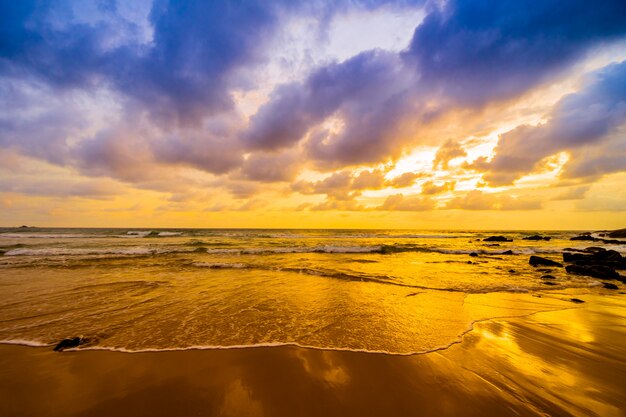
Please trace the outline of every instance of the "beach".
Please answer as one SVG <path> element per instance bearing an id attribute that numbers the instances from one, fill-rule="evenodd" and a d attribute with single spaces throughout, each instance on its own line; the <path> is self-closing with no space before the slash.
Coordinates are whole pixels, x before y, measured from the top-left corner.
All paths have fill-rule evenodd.
<path id="1" fill-rule="evenodd" d="M 0 346 L 1 390 L 0 414 L 8 416 L 90 416 L 135 415 L 313 416 L 328 415 L 383 416 L 387 415 L 466 416 L 540 415 L 561 416 L 622 416 L 626 407 L 623 385 L 626 374 L 626 333 L 625 329 L 626 303 L 623 296 L 586 296 L 586 303 L 561 310 L 512 319 L 494 319 L 475 324 L 459 343 L 440 351 L 409 356 L 303 348 L 290 346 L 132 353 L 104 351 L 66 351 L 58 354 L 48 347 Z"/>

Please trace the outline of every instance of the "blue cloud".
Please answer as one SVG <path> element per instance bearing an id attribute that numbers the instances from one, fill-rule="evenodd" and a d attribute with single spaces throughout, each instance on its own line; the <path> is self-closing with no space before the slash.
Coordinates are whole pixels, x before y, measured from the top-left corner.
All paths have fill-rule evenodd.
<path id="1" fill-rule="evenodd" d="M 433 10 L 416 30 L 409 49 L 405 56 L 419 71 L 425 88 L 439 90 L 460 103 L 479 104 L 495 99 L 507 98 L 521 93 L 571 63 L 594 44 L 623 36 L 626 32 L 626 2 L 619 0 L 610 0 L 593 3 L 583 0 L 501 1 L 479 0 L 451 0 L 446 2 L 445 8 Z"/>

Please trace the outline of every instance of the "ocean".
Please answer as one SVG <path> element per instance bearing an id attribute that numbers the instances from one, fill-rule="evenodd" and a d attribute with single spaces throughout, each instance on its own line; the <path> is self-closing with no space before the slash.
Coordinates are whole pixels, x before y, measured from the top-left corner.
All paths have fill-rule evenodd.
<path id="1" fill-rule="evenodd" d="M 569 240 L 580 233 L 575 231 L 494 231 L 201 229 L 90 229 L 0 228 L 0 343 L 53 347 L 61 339 L 80 336 L 89 340 L 79 349 L 104 349 L 131 352 L 196 349 L 224 349 L 259 346 L 292 345 L 323 349 L 364 351 L 404 355 L 443 349 L 457 342 L 476 322 L 498 317 L 514 317 L 560 309 L 574 296 L 607 293 L 598 279 L 567 274 L 562 267 L 530 267 L 529 255 L 537 255 L 561 262 L 564 248 L 581 249 L 596 245 L 626 253 L 626 246 Z M 491 235 L 505 236 L 511 242 L 490 242 L 482 240 Z M 536 233 L 551 239 L 538 241 L 522 239 Z"/>

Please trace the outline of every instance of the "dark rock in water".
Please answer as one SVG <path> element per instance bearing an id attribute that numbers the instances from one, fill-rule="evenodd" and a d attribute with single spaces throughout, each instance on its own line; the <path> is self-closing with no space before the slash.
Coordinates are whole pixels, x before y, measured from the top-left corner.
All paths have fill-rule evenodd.
<path id="1" fill-rule="evenodd" d="M 478 255 L 478 253 L 474 252 L 473 252 L 468 255 L 471 257 L 477 257 Z"/>
<path id="2" fill-rule="evenodd" d="M 602 279 L 621 279 L 621 275 L 613 269 L 609 267 L 602 265 L 580 265 L 575 264 L 566 266 L 566 271 L 571 274 L 586 276 Z"/>
<path id="3" fill-rule="evenodd" d="M 551 237 L 546 237 L 538 235 L 531 235 L 533 236 L 528 236 L 521 239 L 524 240 L 531 240 L 536 241 L 543 240 L 547 241 L 551 240 Z"/>
<path id="4" fill-rule="evenodd" d="M 86 339 L 85 339 L 78 337 L 73 337 L 75 338 L 70 338 L 64 339 L 55 346 L 54 351 L 63 351 L 64 349 L 77 347 L 82 344 L 86 343 Z"/>
<path id="5" fill-rule="evenodd" d="M 586 253 L 586 251 L 585 249 L 571 248 L 568 247 L 563 249 L 564 252 L 575 252 Z"/>
<path id="6" fill-rule="evenodd" d="M 548 281 L 544 281 L 543 284 L 546 285 L 553 286 L 558 285 L 554 282 Z"/>
<path id="7" fill-rule="evenodd" d="M 516 270 L 512 269 L 508 270 L 509 273 L 516 273 Z"/>
<path id="8" fill-rule="evenodd" d="M 19 227 L 20 229 L 29 228 L 29 226 L 25 225 L 23 225 Z"/>
<path id="9" fill-rule="evenodd" d="M 590 253 L 575 253 L 563 252 L 563 260 L 568 263 L 573 263 L 577 265 L 588 266 L 594 266 L 598 265 L 604 267 L 608 267 L 614 269 L 626 269 L 626 258 L 622 256 L 619 252 L 612 250 L 604 250 L 600 251 L 590 251 Z"/>
<path id="10" fill-rule="evenodd" d="M 608 237 L 615 238 L 626 238 L 626 228 L 624 229 L 619 229 L 608 233 Z"/>
<path id="11" fill-rule="evenodd" d="M 550 275 L 544 275 L 540 278 L 543 279 L 557 279 L 554 276 Z"/>
<path id="12" fill-rule="evenodd" d="M 537 269 L 538 272 L 548 273 L 552 272 L 552 269 L 547 269 L 543 268 L 541 269 Z"/>
<path id="13" fill-rule="evenodd" d="M 583 235 L 581 235 L 570 238 L 570 240 L 575 241 L 600 241 L 600 239 L 598 239 L 589 235 L 585 234 Z"/>
<path id="14" fill-rule="evenodd" d="M 503 252 L 502 251 L 501 255 L 512 255 L 514 254 L 512 250 L 507 250 Z"/>
<path id="15" fill-rule="evenodd" d="M 603 283 L 603 287 L 607 289 L 617 290 L 618 289 L 617 285 L 610 283 Z"/>
<path id="16" fill-rule="evenodd" d="M 592 246 L 593 247 L 588 247 L 584 249 L 584 252 L 592 253 L 599 252 L 603 252 L 607 250 L 605 248 Z"/>
<path id="17" fill-rule="evenodd" d="M 544 266 L 556 266 L 560 267 L 564 266 L 561 263 L 548 259 L 537 256 L 532 255 L 529 260 L 529 264 L 533 266 L 543 265 Z"/>
<path id="18" fill-rule="evenodd" d="M 576 298 L 572 298 L 569 300 L 575 303 L 583 303 L 586 301 Z"/>
<path id="19" fill-rule="evenodd" d="M 492 242 L 512 242 L 512 239 L 507 239 L 506 237 L 502 236 L 491 236 L 484 239 L 483 240 L 483 241 Z"/>

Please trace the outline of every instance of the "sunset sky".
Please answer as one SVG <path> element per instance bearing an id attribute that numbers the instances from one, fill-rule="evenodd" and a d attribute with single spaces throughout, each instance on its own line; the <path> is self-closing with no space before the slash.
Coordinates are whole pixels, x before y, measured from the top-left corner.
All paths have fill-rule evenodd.
<path id="1" fill-rule="evenodd" d="M 278 1 L 86 0 L 32 1 L 0 1 L 0 226 L 189 227 L 255 227 L 585 229 L 626 227 L 626 1 L 620 0 L 584 1 L 580 0 L 504 1 L 468 0 L 404 1 Z"/>

